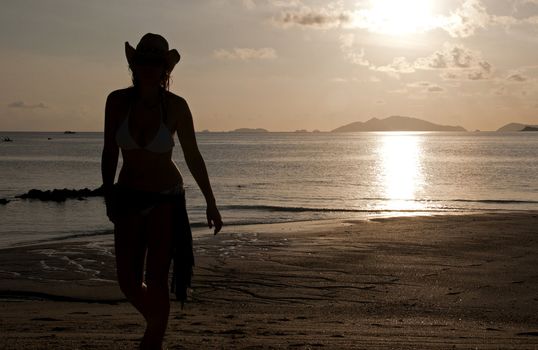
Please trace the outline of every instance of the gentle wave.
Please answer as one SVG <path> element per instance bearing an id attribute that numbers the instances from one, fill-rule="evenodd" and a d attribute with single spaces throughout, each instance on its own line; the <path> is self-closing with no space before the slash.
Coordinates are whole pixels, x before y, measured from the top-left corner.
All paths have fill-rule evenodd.
<path id="1" fill-rule="evenodd" d="M 439 212 L 449 210 L 467 210 L 464 208 L 450 208 L 442 209 L 444 208 L 412 209 L 360 209 L 338 208 L 325 208 L 303 207 L 273 206 L 275 205 L 228 205 L 220 208 L 224 210 L 250 210 L 267 211 L 290 212 L 339 212 L 346 213 L 344 212 L 357 213 L 369 213 L 392 212 Z"/>
<path id="2" fill-rule="evenodd" d="M 29 241 L 17 242 L 9 245 L 8 248 L 32 245 L 36 245 L 46 243 L 51 243 L 66 240 L 81 238 L 87 238 L 100 236 L 113 235 L 113 229 L 109 230 L 103 230 L 80 232 L 72 233 L 68 233 L 56 236 L 53 235 L 49 237 L 41 239 L 37 239 Z"/>
<path id="3" fill-rule="evenodd" d="M 368 197 L 359 199 L 363 200 L 390 201 L 392 201 L 417 202 L 421 203 L 428 202 L 432 202 L 436 203 L 441 202 L 452 202 L 475 203 L 482 203 L 505 204 L 538 204 L 538 201 L 530 200 L 513 200 L 507 199 L 509 200 L 503 199 L 402 199 L 380 198 L 373 198 Z"/>
<path id="4" fill-rule="evenodd" d="M 526 200 L 477 200 L 459 199 L 451 200 L 451 201 L 458 202 L 471 202 L 484 203 L 505 204 L 538 204 L 538 201 Z"/>

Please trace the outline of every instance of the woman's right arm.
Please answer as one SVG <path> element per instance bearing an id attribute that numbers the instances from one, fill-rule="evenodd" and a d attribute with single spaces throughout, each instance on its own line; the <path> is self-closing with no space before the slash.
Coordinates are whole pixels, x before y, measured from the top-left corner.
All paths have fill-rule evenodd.
<path id="1" fill-rule="evenodd" d="M 118 99 L 117 92 L 112 92 L 107 98 L 105 109 L 104 136 L 104 145 L 102 153 L 101 171 L 104 190 L 105 190 L 105 196 L 113 186 L 118 162 L 119 150 L 115 140 L 115 136 L 117 127 L 117 101 Z"/>

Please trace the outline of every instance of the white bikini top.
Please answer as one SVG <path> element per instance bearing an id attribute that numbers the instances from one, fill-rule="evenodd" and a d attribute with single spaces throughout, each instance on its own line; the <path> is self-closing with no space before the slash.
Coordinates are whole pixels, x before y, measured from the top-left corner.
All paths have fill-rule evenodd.
<path id="1" fill-rule="evenodd" d="M 124 150 L 142 149 L 156 153 L 165 153 L 170 151 L 175 145 L 172 134 L 163 121 L 163 113 L 162 104 L 160 104 L 160 125 L 158 130 L 152 141 L 151 141 L 144 147 L 140 147 L 132 137 L 129 130 L 129 116 L 130 116 L 132 108 L 130 104 L 127 115 L 121 125 L 118 129 L 116 135 L 116 142 L 119 147 Z"/>

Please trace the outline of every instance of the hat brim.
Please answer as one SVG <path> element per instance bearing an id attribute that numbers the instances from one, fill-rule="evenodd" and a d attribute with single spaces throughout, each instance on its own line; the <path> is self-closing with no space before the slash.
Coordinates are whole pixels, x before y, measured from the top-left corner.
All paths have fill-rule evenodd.
<path id="1" fill-rule="evenodd" d="M 172 49 L 165 53 L 163 57 L 165 65 L 166 70 L 170 72 L 174 69 L 175 65 L 180 61 L 180 54 L 176 49 Z M 128 42 L 125 42 L 125 54 L 129 65 L 133 67 L 136 63 L 136 58 L 138 54 L 135 48 L 131 46 Z"/>

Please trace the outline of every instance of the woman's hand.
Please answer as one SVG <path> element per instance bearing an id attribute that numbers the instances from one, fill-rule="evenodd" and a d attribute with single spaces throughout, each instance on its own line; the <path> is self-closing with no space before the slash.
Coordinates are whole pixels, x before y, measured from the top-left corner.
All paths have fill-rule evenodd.
<path id="1" fill-rule="evenodd" d="M 115 223 L 115 219 L 114 221 L 115 215 L 116 205 L 114 189 L 113 185 L 109 185 L 107 186 L 103 185 L 102 187 L 104 192 L 104 198 L 106 209 L 106 214 L 109 219 L 112 223 Z"/>
<path id="2" fill-rule="evenodd" d="M 207 222 L 208 220 L 208 225 L 210 229 L 214 227 L 214 235 L 216 235 L 221 229 L 223 225 L 223 224 L 219 210 L 217 208 L 216 204 L 208 204 L 206 212 Z"/>

